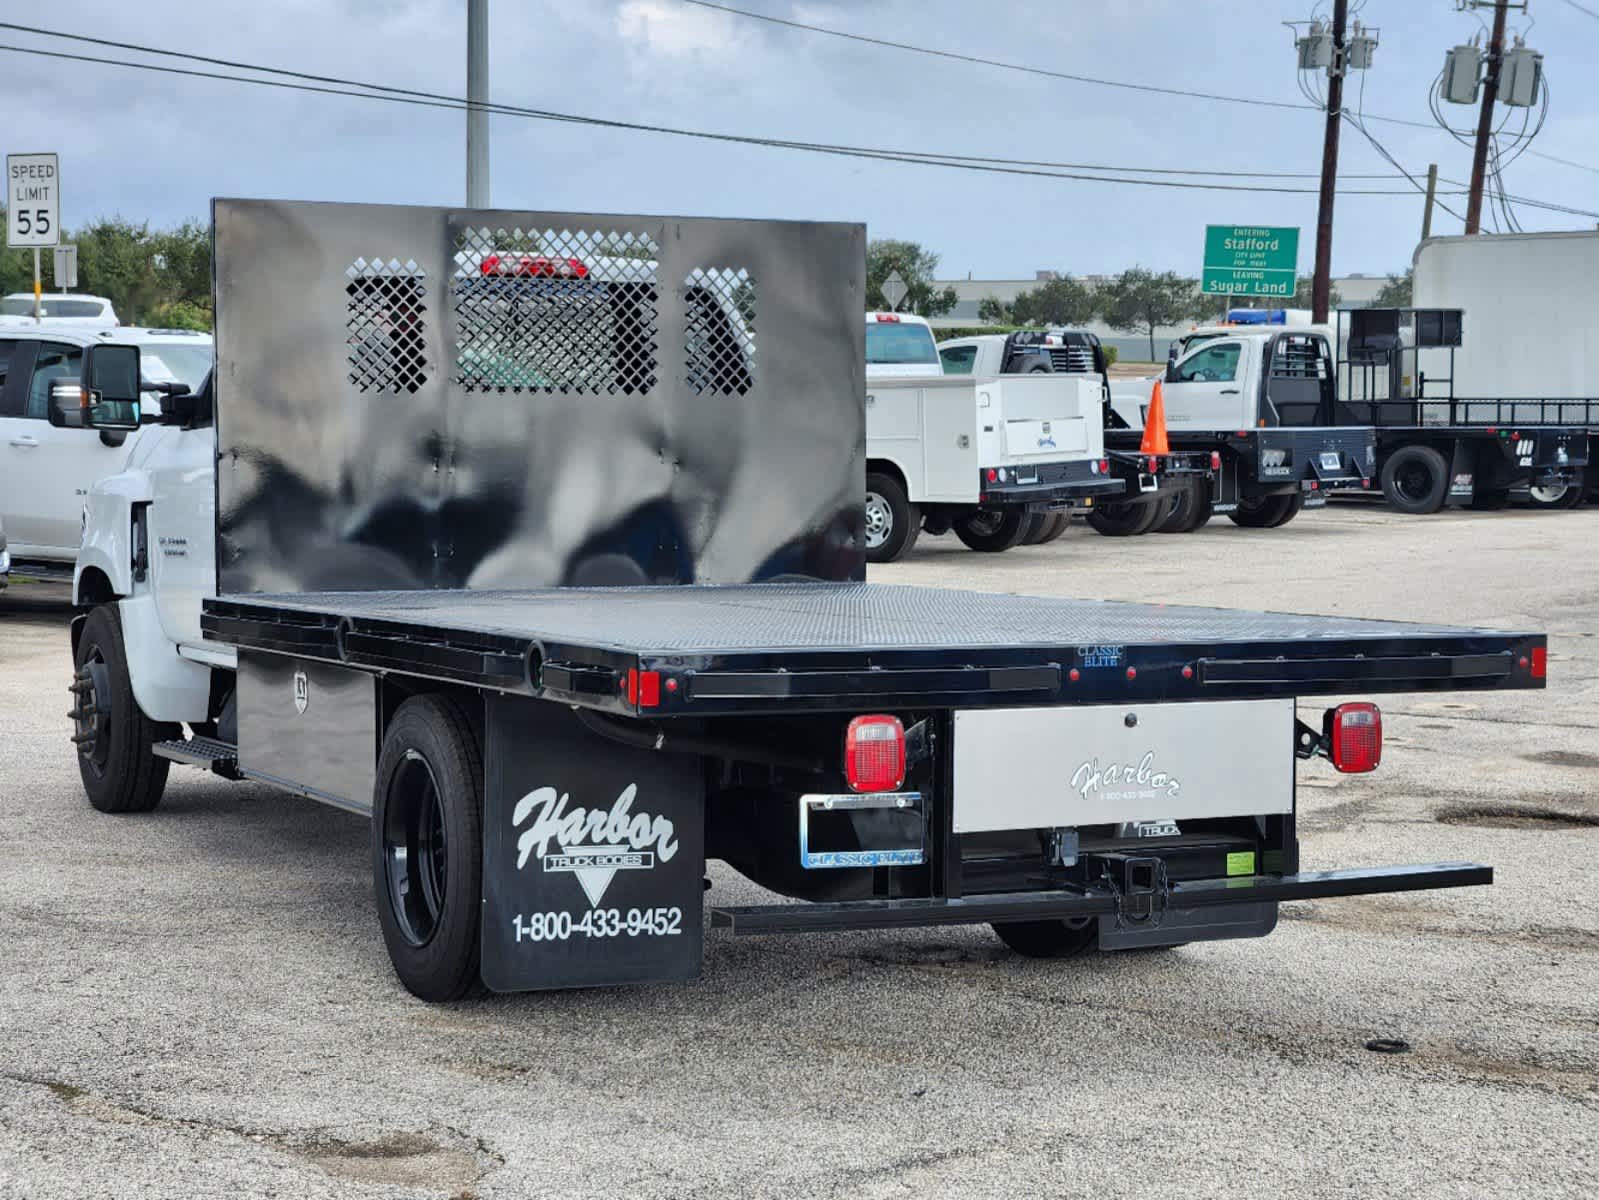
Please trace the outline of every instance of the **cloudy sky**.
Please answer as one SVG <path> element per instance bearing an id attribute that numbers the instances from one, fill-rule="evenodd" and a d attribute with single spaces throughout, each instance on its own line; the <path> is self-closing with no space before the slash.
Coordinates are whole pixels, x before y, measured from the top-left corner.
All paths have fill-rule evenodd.
<path id="1" fill-rule="evenodd" d="M 918 239 L 943 256 L 942 274 L 1012 279 L 1045 267 L 1092 274 L 1138 264 L 1196 273 L 1206 222 L 1302 225 L 1301 270 L 1311 267 L 1322 122 L 1317 112 L 1158 95 L 1032 75 L 853 42 L 667 0 L 491 0 L 491 99 L 505 104 L 715 132 L 973 156 L 1185 170 L 1308 173 L 1307 179 L 1211 180 L 1309 189 L 1304 195 L 1180 190 L 903 165 L 500 116 L 491 119 L 493 201 L 499 207 L 865 221 L 872 235 Z M 464 200 L 464 115 L 454 112 L 0 53 L 6 151 L 59 150 L 67 225 L 110 213 L 164 224 L 203 215 L 213 194 L 448 205 Z M 736 6 L 839 30 L 1069 73 L 1299 104 L 1289 20 L 1310 16 L 1314 0 L 731 0 Z M 455 96 L 464 95 L 465 0 L 63 0 L 44 6 L 0 1 L 1 21 Z M 1527 154 L 1506 171 L 1510 193 L 1599 211 L 1599 20 L 1568 0 L 1533 0 L 1528 43 L 1544 52 L 1553 104 L 1535 150 L 1595 167 L 1586 171 Z M 1345 100 L 1372 115 L 1430 121 L 1426 95 L 1447 48 L 1480 28 L 1450 0 L 1354 0 L 1382 36 L 1374 67 Z M 1333 259 L 1336 274 L 1401 270 L 1420 230 L 1420 197 L 1341 195 Z M 1435 161 L 1446 178 L 1469 177 L 1469 152 L 1440 129 L 1368 124 L 1401 165 L 1420 175 Z M 211 68 L 3 29 L 0 44 Z M 1345 175 L 1394 174 L 1359 133 L 1344 129 Z M 1592 228 L 1594 217 L 1524 210 L 1526 229 Z M 1408 190 L 1403 179 L 1344 179 L 1344 189 Z M 1459 232 L 1459 222 L 1441 213 L 1435 231 Z M 1459 127 L 1474 122 L 1470 109 L 1449 109 Z"/>

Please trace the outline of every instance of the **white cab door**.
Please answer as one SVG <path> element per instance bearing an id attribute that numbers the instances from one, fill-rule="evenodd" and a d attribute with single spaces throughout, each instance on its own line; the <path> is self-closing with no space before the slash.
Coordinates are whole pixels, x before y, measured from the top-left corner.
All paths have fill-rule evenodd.
<path id="1" fill-rule="evenodd" d="M 1220 339 L 1203 343 L 1174 365 L 1172 380 L 1162 385 L 1167 425 L 1173 429 L 1212 430 L 1252 428 L 1256 424 L 1248 384 L 1253 348 L 1250 343 L 1237 339 Z"/>

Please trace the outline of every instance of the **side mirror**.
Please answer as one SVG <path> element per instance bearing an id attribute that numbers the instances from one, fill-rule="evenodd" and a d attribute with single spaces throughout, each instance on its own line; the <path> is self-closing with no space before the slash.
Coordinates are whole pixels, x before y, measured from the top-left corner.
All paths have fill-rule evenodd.
<path id="1" fill-rule="evenodd" d="M 141 426 L 139 350 L 136 346 L 100 344 L 85 348 L 82 381 L 56 380 L 50 384 L 48 418 L 52 425 L 68 428 L 92 428 L 107 431 L 133 431 Z"/>
<path id="2" fill-rule="evenodd" d="M 1179 382 L 1177 365 L 1174 357 L 1173 360 L 1168 361 L 1164 375 L 1164 382 L 1169 383 Z"/>
<path id="3" fill-rule="evenodd" d="M 136 345 L 98 344 L 86 348 L 84 355 L 84 384 L 90 399 L 88 424 L 97 429 L 134 430 L 139 429 L 141 414 L 140 387 L 140 350 Z"/>

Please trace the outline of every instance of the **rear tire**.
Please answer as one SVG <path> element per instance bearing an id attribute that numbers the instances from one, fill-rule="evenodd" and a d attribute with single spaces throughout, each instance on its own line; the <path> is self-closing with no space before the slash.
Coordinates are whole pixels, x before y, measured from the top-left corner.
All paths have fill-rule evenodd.
<path id="1" fill-rule="evenodd" d="M 1448 486 L 1448 464 L 1440 452 L 1428 446 L 1413 445 L 1403 447 L 1393 453 L 1384 464 L 1380 476 L 1381 489 L 1389 504 L 1398 511 L 1416 515 L 1436 513 L 1446 502 Z"/>
<path id="2" fill-rule="evenodd" d="M 1185 479 L 1177 483 L 1165 518 L 1157 523 L 1154 531 L 1162 533 L 1191 533 L 1209 520 L 1210 515 L 1208 490 L 1200 479 Z"/>
<path id="3" fill-rule="evenodd" d="M 867 477 L 865 513 L 865 529 L 866 557 L 868 562 L 881 563 L 896 561 L 910 552 L 921 531 L 921 516 L 918 506 L 910 503 L 902 485 L 892 476 L 872 471 Z"/>
<path id="4" fill-rule="evenodd" d="M 372 834 L 375 898 L 382 932 L 396 975 L 409 992 L 428 1002 L 450 1001 L 462 997 L 479 983 L 482 864 L 483 749 L 479 721 L 460 703 L 447 695 L 429 694 L 410 698 L 399 707 L 384 737 L 374 792 Z"/>
<path id="5" fill-rule="evenodd" d="M 1003 552 L 1017 545 L 1026 533 L 1030 515 L 1019 509 L 980 510 L 957 519 L 952 528 L 963 544 L 975 551 L 989 553 Z"/>
<path id="6" fill-rule="evenodd" d="M 1062 511 L 1054 514 L 1055 522 L 1052 529 L 1044 534 L 1036 543 L 1041 545 L 1048 544 L 1056 540 L 1066 533 L 1070 526 L 1071 517 L 1069 511 Z"/>
<path id="7" fill-rule="evenodd" d="M 1017 953 L 1026 957 L 1042 959 L 1065 959 L 1081 955 L 1097 946 L 1098 922 L 1093 916 L 1070 920 L 1051 920 L 992 924 L 991 928 L 1004 944 Z"/>
<path id="8" fill-rule="evenodd" d="M 118 609 L 113 602 L 93 608 L 83 626 L 75 657 L 74 720 L 81 779 L 90 804 L 100 812 L 114 814 L 149 812 L 160 803 L 171 763 L 153 754 L 153 743 L 178 736 L 178 726 L 149 720 L 139 707 L 132 690 Z"/>
<path id="9" fill-rule="evenodd" d="M 1045 544 L 1057 538 L 1064 530 L 1067 520 L 1067 514 L 1056 512 L 1031 513 L 1028 527 L 1022 538 L 1021 545 L 1032 545 Z"/>
<path id="10" fill-rule="evenodd" d="M 1164 514 L 1166 506 L 1156 497 L 1132 501 L 1098 504 L 1089 513 L 1088 522 L 1098 533 L 1110 537 L 1125 537 L 1141 535 L 1148 532 Z"/>
<path id="11" fill-rule="evenodd" d="M 1281 495 L 1273 495 L 1251 500 L 1242 500 L 1236 510 L 1228 515 L 1234 523 L 1244 528 L 1275 528 L 1293 519 L 1303 507 L 1303 494 L 1298 492 Z"/>

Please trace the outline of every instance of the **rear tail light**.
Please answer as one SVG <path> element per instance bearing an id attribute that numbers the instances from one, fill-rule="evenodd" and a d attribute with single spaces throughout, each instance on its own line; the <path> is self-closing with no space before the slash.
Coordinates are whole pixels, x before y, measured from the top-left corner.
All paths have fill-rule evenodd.
<path id="1" fill-rule="evenodd" d="M 1382 737 L 1382 718 L 1377 705 L 1367 702 L 1345 703 L 1327 711 L 1324 721 L 1324 737 L 1334 768 L 1343 773 L 1365 773 L 1375 770 L 1381 761 Z"/>
<path id="2" fill-rule="evenodd" d="M 905 731 L 899 719 L 888 715 L 866 715 L 852 719 L 847 730 L 845 742 L 845 774 L 850 790 L 861 793 L 896 791 L 904 783 L 906 758 Z"/>
<path id="3" fill-rule="evenodd" d="M 1099 464 L 1100 473 L 1107 475 L 1110 473 L 1110 463 L 1108 459 L 1102 459 Z"/>
<path id="4" fill-rule="evenodd" d="M 1547 674 L 1547 647 L 1540 646 L 1532 649 L 1531 654 L 1530 673 L 1533 678 L 1544 679 Z"/>
<path id="5" fill-rule="evenodd" d="M 986 477 L 988 482 L 992 483 L 997 481 L 998 477 L 997 469 L 989 468 L 986 472 Z"/>
<path id="6" fill-rule="evenodd" d="M 575 258 L 553 258 L 542 256 L 489 254 L 480 261 L 479 270 L 482 275 L 583 279 L 589 276 L 589 268 L 582 260 Z"/>
<path id="7" fill-rule="evenodd" d="M 1221 454 L 1217 451 L 1212 451 L 1210 457 L 1211 470 L 1220 470 L 1222 465 Z"/>
<path id="8" fill-rule="evenodd" d="M 1149 474 L 1155 474 L 1158 469 L 1158 459 L 1152 455 L 1147 458 L 1147 469 Z"/>

